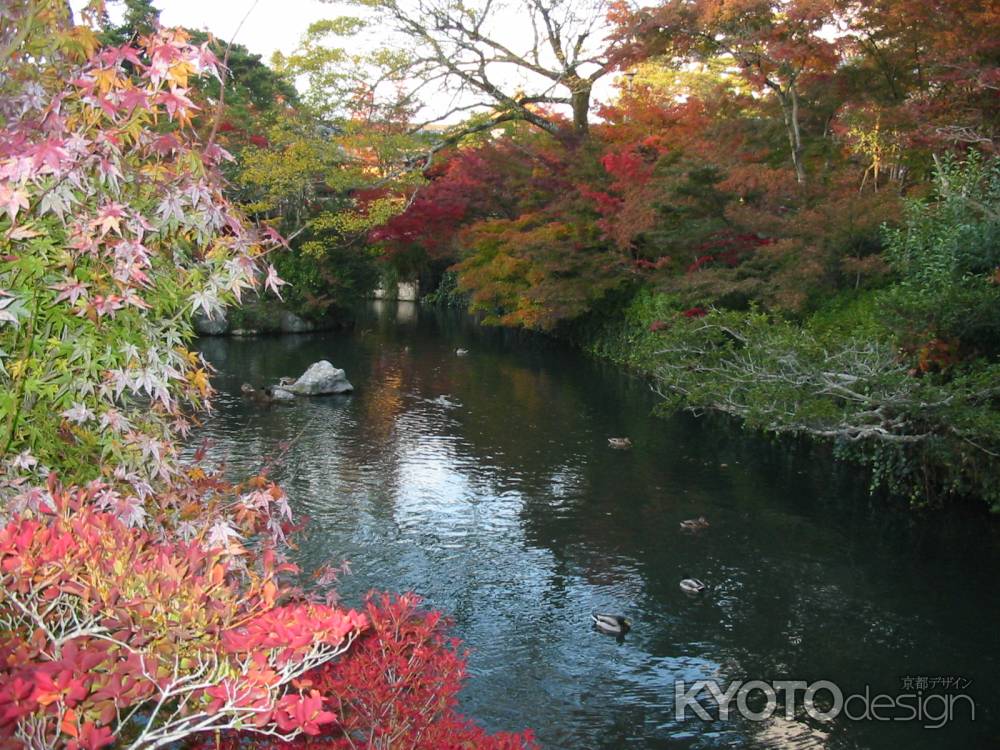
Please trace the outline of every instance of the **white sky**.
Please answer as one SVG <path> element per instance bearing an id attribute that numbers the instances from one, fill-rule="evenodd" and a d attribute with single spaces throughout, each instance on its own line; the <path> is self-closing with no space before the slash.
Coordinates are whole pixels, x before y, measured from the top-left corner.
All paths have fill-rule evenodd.
<path id="1" fill-rule="evenodd" d="M 154 0 L 154 4 L 161 12 L 161 21 L 166 26 L 182 26 L 210 31 L 222 40 L 229 41 L 243 18 L 250 12 L 235 40 L 268 61 L 275 50 L 289 52 L 295 48 L 310 23 L 317 20 L 349 14 L 349 10 L 337 4 L 322 3 L 317 0 L 232 0 Z M 76 11 L 86 4 L 86 0 L 70 0 Z M 109 2 L 113 16 L 116 8 Z"/>
<path id="2" fill-rule="evenodd" d="M 289 53 L 295 49 L 310 24 L 314 21 L 348 15 L 359 15 L 360 8 L 336 2 L 323 3 L 318 0 L 154 0 L 153 5 L 161 11 L 160 20 L 164 26 L 181 26 L 209 31 L 223 41 L 228 41 L 236 34 L 235 41 L 262 56 L 264 62 L 268 64 L 274 51 Z M 524 20 L 510 13 L 498 16 L 501 38 L 509 39 L 523 36 Z M 610 99 L 613 76 L 607 76 L 598 82 L 594 91 L 594 101 Z M 428 111 L 449 109 L 452 101 L 450 96 L 437 92 L 430 96 Z M 70 0 L 71 6 L 77 11 L 86 4 L 86 0 Z M 114 2 L 109 2 L 109 8 L 114 19 L 116 10 Z M 449 117 L 447 121 L 454 122 L 456 117 Z"/>

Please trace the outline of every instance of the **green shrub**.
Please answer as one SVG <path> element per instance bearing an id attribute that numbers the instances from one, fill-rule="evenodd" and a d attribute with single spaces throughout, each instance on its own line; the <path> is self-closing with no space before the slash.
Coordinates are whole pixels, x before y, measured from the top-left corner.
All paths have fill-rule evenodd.
<path id="1" fill-rule="evenodd" d="M 952 339 L 974 353 L 994 354 L 1000 351 L 1000 286 L 997 275 L 1000 265 L 1000 162 L 995 159 L 987 161 L 974 152 L 963 162 L 945 160 L 939 163 L 936 178 L 936 200 L 930 203 L 912 202 L 906 207 L 906 224 L 899 229 L 887 230 L 889 259 L 902 279 L 885 296 L 885 311 L 891 325 L 898 329 L 902 338 L 917 344 L 932 339 Z"/>

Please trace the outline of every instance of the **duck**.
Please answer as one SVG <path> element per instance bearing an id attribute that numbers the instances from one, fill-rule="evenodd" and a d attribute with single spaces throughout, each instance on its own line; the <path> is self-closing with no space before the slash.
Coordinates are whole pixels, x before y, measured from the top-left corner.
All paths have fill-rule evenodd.
<path id="1" fill-rule="evenodd" d="M 278 386 L 284 387 L 292 385 L 295 383 L 297 379 L 288 376 L 284 376 L 278 379 Z"/>
<path id="2" fill-rule="evenodd" d="M 699 531 L 708 528 L 710 524 L 704 516 L 696 517 L 698 518 L 681 521 L 679 525 L 682 530 L 693 532 Z"/>
<path id="3" fill-rule="evenodd" d="M 704 582 L 696 578 L 686 578 L 679 583 L 681 590 L 688 594 L 700 594 L 706 591 L 708 587 Z"/>
<path id="4" fill-rule="evenodd" d="M 607 439 L 610 446 L 615 449 L 630 449 L 632 446 L 632 441 L 627 437 L 616 437 Z"/>
<path id="5" fill-rule="evenodd" d="M 241 392 L 245 397 L 264 404 L 269 404 L 274 400 L 270 393 L 270 389 L 266 388 L 258 390 L 248 383 L 244 383 L 241 387 Z"/>
<path id="6" fill-rule="evenodd" d="M 593 612 L 591 615 L 591 619 L 595 628 L 603 633 L 613 635 L 622 636 L 630 631 L 631 625 L 624 616 Z"/>
<path id="7" fill-rule="evenodd" d="M 454 353 L 458 356 L 464 356 L 468 354 L 469 350 L 462 348 L 457 348 Z"/>

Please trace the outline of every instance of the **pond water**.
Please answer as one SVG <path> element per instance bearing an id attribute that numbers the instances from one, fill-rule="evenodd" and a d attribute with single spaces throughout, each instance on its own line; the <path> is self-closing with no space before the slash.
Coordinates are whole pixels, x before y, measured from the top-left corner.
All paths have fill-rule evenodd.
<path id="1" fill-rule="evenodd" d="M 347 558 L 354 571 L 338 587 L 353 605 L 371 588 L 414 591 L 455 618 L 455 631 L 472 651 L 462 708 L 492 730 L 532 727 L 547 748 L 712 748 L 719 747 L 926 748 L 994 746 L 1000 727 L 992 678 L 1000 672 L 997 525 L 970 513 L 929 516 L 891 510 L 867 498 L 860 473 L 796 448 L 742 435 L 724 421 L 653 417 L 656 398 L 642 381 L 550 341 L 480 328 L 469 317 L 404 303 L 374 303 L 354 331 L 270 338 L 201 340 L 201 350 L 218 369 L 219 409 L 200 432 L 235 472 L 251 471 L 283 452 L 275 474 L 311 525 L 297 557 L 306 569 Z M 674 680 L 830 680 L 848 693 L 913 693 L 925 676 L 931 693 L 937 678 L 962 678 L 961 690 L 975 701 L 975 722 L 965 701 L 953 702 L 954 719 L 937 730 L 921 728 L 921 722 L 821 721 L 800 710 L 789 720 L 781 708 L 767 721 L 748 721 L 734 710 L 727 721 L 674 717 Z M 287 407 L 263 408 L 239 398 L 240 383 L 264 384 L 301 371 L 320 358 L 345 368 L 357 391 L 351 396 L 306 400 Z M 625 614 L 634 628 L 622 642 L 591 630 L 588 615 L 595 609 Z M 708 595 L 692 599 L 679 590 L 678 581 L 692 575 L 711 585 Z M 698 535 L 681 533 L 679 521 L 703 514 L 712 525 Z M 607 438 L 630 436 L 633 450 L 611 450 Z M 762 692 L 753 692 L 749 707 L 762 708 Z"/>

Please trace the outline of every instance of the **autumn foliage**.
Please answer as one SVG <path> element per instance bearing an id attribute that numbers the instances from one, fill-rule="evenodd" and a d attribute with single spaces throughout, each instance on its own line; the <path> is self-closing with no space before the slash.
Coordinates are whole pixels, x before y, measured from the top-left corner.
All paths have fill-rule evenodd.
<path id="1" fill-rule="evenodd" d="M 610 16 L 621 78 L 615 98 L 603 104 L 587 140 L 553 137 L 523 123 L 452 149 L 425 176 L 428 181 L 403 213 L 372 233 L 391 261 L 398 256 L 453 261 L 460 285 L 490 322 L 548 330 L 580 318 L 618 290 L 648 285 L 681 295 L 688 304 L 759 305 L 785 313 L 805 315 L 822 299 L 846 290 L 878 287 L 889 277 L 880 227 L 899 221 L 905 199 L 926 193 L 935 153 L 994 152 L 998 116 L 996 10 L 989 4 L 949 2 L 933 5 L 903 0 L 856 4 L 814 0 L 779 2 L 664 1 L 643 7 L 615 4 Z"/>
<path id="2" fill-rule="evenodd" d="M 234 726 L 292 737 L 301 732 L 314 734 L 334 717 L 313 694 L 290 686 L 304 672 L 345 652 L 367 623 L 363 614 L 308 601 L 278 603 L 278 595 L 287 596 L 278 575 L 295 570 L 267 550 L 248 567 L 226 547 L 201 538 L 167 541 L 130 527 L 107 508 L 115 493 L 109 487 L 63 488 L 52 477 L 46 490 L 35 494 L 30 505 L 0 531 L 0 665 L 0 737 L 13 738 L 29 746 L 103 747 L 115 741 L 146 748 L 214 729 Z"/>
<path id="3" fill-rule="evenodd" d="M 305 748 L 336 748 L 366 750 L 437 750 L 441 749 L 516 750 L 535 747 L 531 732 L 490 734 L 456 712 L 457 694 L 465 678 L 466 655 L 457 640 L 447 635 L 448 622 L 440 613 L 423 609 L 420 598 L 410 594 L 398 596 L 371 593 L 363 610 L 368 626 L 351 649 L 349 657 L 325 664 L 296 681 L 298 688 L 326 702 L 336 718 L 323 726 L 318 734 L 305 733 L 291 746 Z M 275 749 L 289 746 L 284 742 L 272 744 Z M 235 747 L 239 741 L 234 739 L 230 743 Z"/>
<path id="4" fill-rule="evenodd" d="M 527 117 L 441 149 L 406 211 L 369 234 L 390 264 L 433 283 L 447 267 L 447 299 L 453 286 L 483 322 L 553 333 L 648 373 L 670 408 L 722 411 L 759 430 L 813 436 L 871 468 L 872 484 L 921 503 L 970 494 L 997 507 L 1000 490 L 994 467 L 1000 431 L 995 388 L 998 330 L 997 179 L 1000 126 L 1000 48 L 997 3 L 906 0 L 843 3 L 839 0 L 657 0 L 643 4 L 617 2 L 610 5 L 608 53 L 619 73 L 616 92 L 600 105 L 588 133 L 546 129 Z"/>
<path id="5" fill-rule="evenodd" d="M 233 158 L 216 138 L 234 129 L 197 119 L 209 109 L 205 79 L 221 83 L 227 73 L 207 41 L 196 45 L 185 31 L 156 29 L 102 49 L 91 26 L 74 24 L 62 0 L 24 0 L 3 5 L 0 55 L 0 747 L 95 749 L 106 747 L 155 748 L 226 736 L 239 745 L 250 735 L 288 741 L 304 736 L 346 737 L 345 730 L 433 737 L 434 746 L 486 746 L 495 740 L 454 714 L 454 697 L 463 676 L 461 660 L 434 613 L 415 614 L 413 599 L 401 598 L 369 612 L 394 612 L 400 627 L 373 631 L 367 614 L 331 604 L 333 591 L 296 586 L 299 569 L 287 560 L 294 526 L 289 498 L 264 475 L 231 483 L 209 469 L 203 451 L 183 461 L 178 442 L 211 404 L 210 366 L 189 348 L 193 313 L 214 314 L 252 289 L 278 292 L 284 283 L 266 258 L 286 242 L 267 223 L 250 223 L 228 198 L 221 167 Z M 497 747 L 523 747 L 530 738 L 496 738 Z M 399 671 L 404 654 L 417 672 Z M 337 661 L 337 675 L 321 668 Z M 391 683 L 402 674 L 406 690 Z"/>

